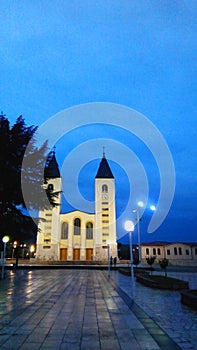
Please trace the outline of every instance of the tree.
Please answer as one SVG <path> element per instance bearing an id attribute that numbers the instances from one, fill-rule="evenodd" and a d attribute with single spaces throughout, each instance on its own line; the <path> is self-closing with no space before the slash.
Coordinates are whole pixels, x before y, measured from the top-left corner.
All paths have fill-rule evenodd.
<path id="1" fill-rule="evenodd" d="M 151 266 L 151 271 L 152 273 L 152 268 L 153 270 L 152 265 L 153 265 L 156 258 L 156 256 L 151 256 L 146 258 L 147 263 Z"/>
<path id="2" fill-rule="evenodd" d="M 167 268 L 169 260 L 165 258 L 161 259 L 163 260 L 159 260 L 159 262 L 161 269 L 165 270 L 164 271 L 165 276 L 167 277 Z"/>
<path id="3" fill-rule="evenodd" d="M 45 190 L 43 187 L 43 177 L 47 151 L 47 141 L 39 148 L 35 146 L 35 134 L 38 127 L 32 126 L 27 127 L 22 116 L 18 117 L 14 125 L 11 128 L 9 122 L 5 115 L 1 112 L 0 119 L 0 241 L 5 234 L 9 235 L 11 239 L 16 239 L 16 235 L 21 234 L 28 225 L 35 230 L 35 225 L 32 225 L 30 218 L 23 213 L 23 209 L 28 207 L 39 209 L 46 207 L 50 205 L 55 205 L 54 194 L 48 192 L 47 195 L 50 200 L 46 200 Z M 26 189 L 28 193 L 28 203 L 24 199 L 21 183 L 21 177 L 22 175 L 23 189 Z M 26 152 L 27 144 L 28 146 L 28 152 Z"/>

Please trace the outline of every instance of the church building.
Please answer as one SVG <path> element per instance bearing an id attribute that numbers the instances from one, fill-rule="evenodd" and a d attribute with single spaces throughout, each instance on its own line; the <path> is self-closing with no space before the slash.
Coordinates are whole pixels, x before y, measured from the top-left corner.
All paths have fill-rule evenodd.
<path id="1" fill-rule="evenodd" d="M 37 243 L 36 256 L 37 260 L 64 261 L 85 261 L 106 262 L 108 258 L 108 254 L 113 257 L 117 256 L 116 227 L 116 214 L 115 191 L 115 181 L 104 152 L 95 178 L 95 213 L 90 213 L 77 210 L 65 213 L 61 213 L 61 197 L 62 183 L 59 168 L 53 151 L 51 157 L 45 169 L 45 174 L 48 190 L 58 194 L 56 200 L 57 205 L 49 209 L 43 210 L 39 212 L 39 221 L 37 237 Z"/>

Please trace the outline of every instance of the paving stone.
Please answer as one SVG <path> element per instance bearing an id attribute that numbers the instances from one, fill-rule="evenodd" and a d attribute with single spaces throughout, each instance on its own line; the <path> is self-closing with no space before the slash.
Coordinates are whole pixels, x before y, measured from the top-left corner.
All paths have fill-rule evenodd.
<path id="1" fill-rule="evenodd" d="M 148 328 L 154 337 L 158 332 L 162 334 L 162 329 L 165 335 L 166 332 L 178 345 L 182 349 L 187 349 L 187 345 L 193 350 L 197 350 L 197 331 L 194 335 L 191 330 L 193 328 L 197 330 L 197 313 L 191 309 L 181 304 L 180 299 L 180 292 L 178 291 L 159 290 L 143 286 L 136 282 L 135 302 L 144 310 L 149 317 L 143 320 L 143 325 Z M 197 289 L 197 272 L 168 272 L 168 276 L 189 281 L 190 288 Z M 131 291 L 129 278 L 113 270 L 110 277 L 114 281 L 129 295 Z M 156 322 L 160 327 L 160 331 L 156 330 L 150 328 L 150 324 Z"/>
<path id="2" fill-rule="evenodd" d="M 126 279 L 119 279 L 115 271 L 111 279 L 107 279 L 107 271 L 95 270 L 60 269 L 62 270 L 47 270 L 47 274 L 44 270 L 21 271 L 17 270 L 11 279 L 7 278 L 0 285 L 0 295 L 2 302 L 0 306 L 0 348 L 8 350 L 46 350 L 92 350 L 146 350 L 171 350 L 171 346 L 175 350 L 174 344 L 170 342 L 165 332 L 165 327 L 159 328 L 155 322 L 163 318 L 163 309 L 159 309 L 155 300 L 161 302 L 161 298 L 165 298 L 165 310 L 172 306 L 169 302 L 169 294 L 162 293 L 158 300 L 156 292 L 151 300 L 148 290 L 141 287 L 136 287 L 136 295 L 139 289 L 141 293 L 135 298 L 141 308 L 135 310 L 131 308 L 132 302 L 130 298 L 131 286 Z M 176 311 L 179 316 L 181 324 L 185 324 L 184 333 L 193 331 L 191 338 L 181 337 L 181 331 L 175 339 L 187 349 L 192 349 L 193 343 L 189 341 L 196 339 L 196 328 L 190 324 L 186 325 L 187 318 L 176 304 Z M 165 318 L 165 325 L 172 334 L 177 323 L 173 322 L 173 327 L 169 327 L 168 319 L 173 315 L 170 309 L 169 316 Z M 127 293 L 127 300 L 113 284 L 112 280 Z M 192 313 L 192 322 L 196 323 L 196 316 Z M 151 306 L 148 312 L 148 299 Z"/>

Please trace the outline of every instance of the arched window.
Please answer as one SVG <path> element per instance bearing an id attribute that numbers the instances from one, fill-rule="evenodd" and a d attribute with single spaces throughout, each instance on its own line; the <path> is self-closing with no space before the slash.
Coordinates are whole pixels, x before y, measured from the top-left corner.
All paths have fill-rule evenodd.
<path id="1" fill-rule="evenodd" d="M 146 248 L 146 255 L 149 255 L 149 248 Z"/>
<path id="2" fill-rule="evenodd" d="M 179 249 L 179 255 L 182 255 L 182 251 L 181 247 L 177 248 Z"/>
<path id="3" fill-rule="evenodd" d="M 68 239 L 68 223 L 67 222 L 63 222 L 62 225 L 61 235 L 61 239 Z"/>
<path id="4" fill-rule="evenodd" d="M 153 248 L 153 255 L 156 255 L 156 248 Z"/>
<path id="5" fill-rule="evenodd" d="M 80 235 L 81 231 L 81 220 L 78 218 L 77 217 L 74 221 L 74 235 Z"/>
<path id="6" fill-rule="evenodd" d="M 103 186 L 102 184 L 102 192 L 104 193 L 108 192 L 108 187 L 105 183 Z"/>
<path id="7" fill-rule="evenodd" d="M 91 222 L 87 222 L 86 227 L 86 239 L 93 239 L 93 224 Z"/>

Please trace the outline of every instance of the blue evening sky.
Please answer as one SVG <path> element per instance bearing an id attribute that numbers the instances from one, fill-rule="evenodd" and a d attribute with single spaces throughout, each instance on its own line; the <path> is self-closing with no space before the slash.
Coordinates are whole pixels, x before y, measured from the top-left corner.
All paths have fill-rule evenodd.
<path id="1" fill-rule="evenodd" d="M 1 0 L 0 9 L 0 109 L 5 113 L 12 124 L 21 113 L 27 124 L 40 126 L 56 113 L 73 106 L 91 102 L 109 102 L 130 107 L 146 116 L 160 131 L 168 145 L 174 161 L 176 176 L 176 187 L 174 199 L 170 210 L 164 222 L 154 233 L 147 233 L 147 229 L 152 213 L 146 208 L 141 223 L 142 240 L 151 241 L 157 240 L 176 241 L 197 241 L 196 203 L 197 197 L 197 135 L 196 116 L 197 46 L 196 42 L 197 24 L 197 2 L 192 0 L 186 1 L 123 0 L 119 1 L 109 0 L 39 0 Z M 121 129 L 107 125 L 102 127 L 96 124 L 79 128 L 67 134 L 57 143 L 56 152 L 57 159 L 61 167 L 71 151 L 79 146 L 77 155 L 73 161 L 76 165 L 78 159 L 84 158 L 82 144 L 92 139 L 112 139 L 131 149 L 143 164 L 149 184 L 149 203 L 157 204 L 159 189 L 159 173 L 153 156 L 144 144 L 135 136 Z M 94 160 L 87 161 L 79 173 L 78 182 L 80 193 L 88 200 L 93 200 L 94 190 L 94 179 L 102 154 L 102 141 L 98 145 L 98 154 Z M 128 200 L 130 188 L 129 175 L 110 155 L 110 165 L 116 179 L 117 197 L 117 211 L 118 217 L 123 212 Z M 118 237 L 124 236 L 123 219 L 118 226 Z M 74 189 L 72 177 L 67 176 L 71 194 Z M 64 211 L 72 208 L 64 201 Z M 120 147 L 120 155 L 125 156 L 124 149 Z M 62 173 L 69 173 L 65 166 Z M 109 147 L 105 146 L 107 158 Z"/>

